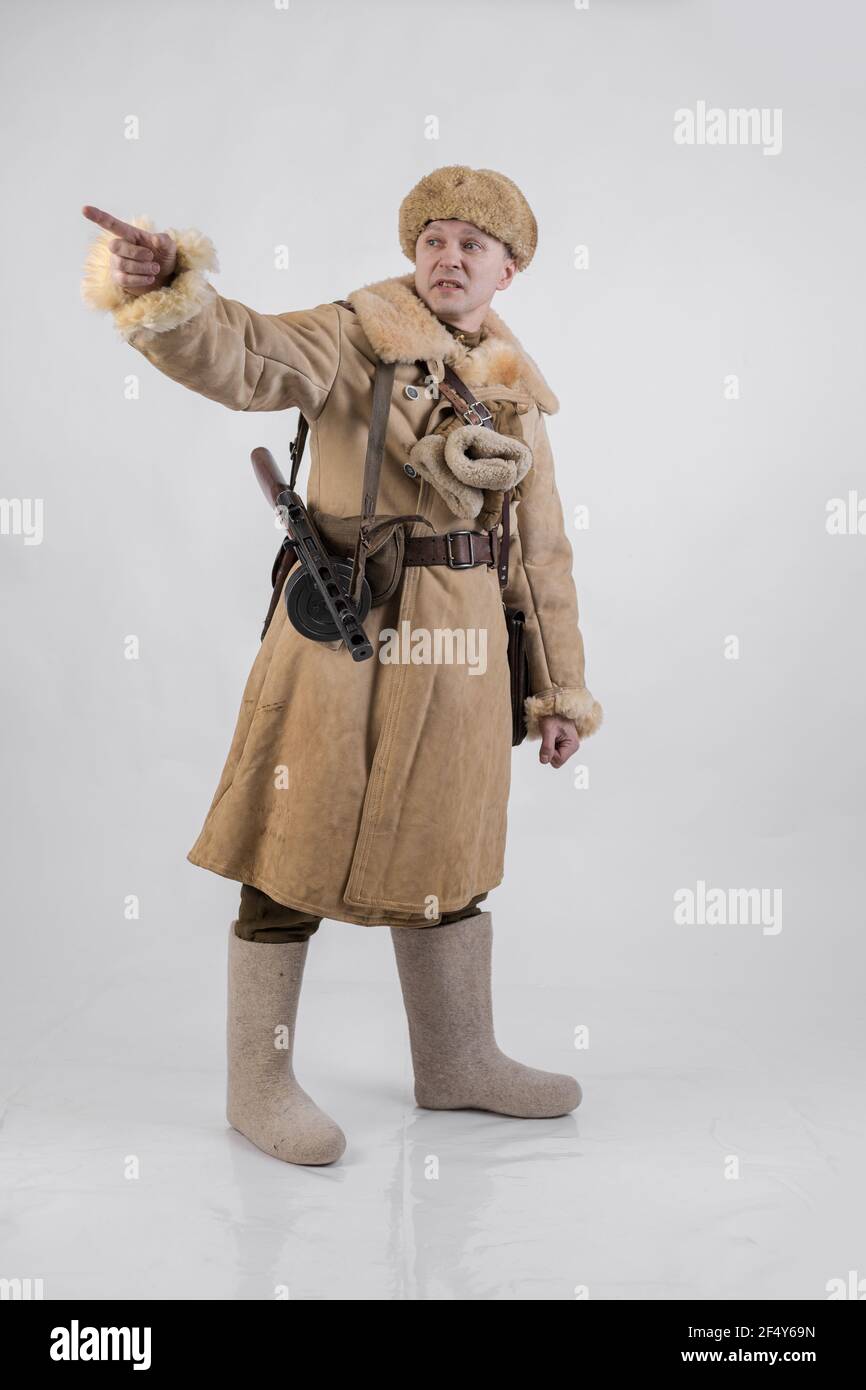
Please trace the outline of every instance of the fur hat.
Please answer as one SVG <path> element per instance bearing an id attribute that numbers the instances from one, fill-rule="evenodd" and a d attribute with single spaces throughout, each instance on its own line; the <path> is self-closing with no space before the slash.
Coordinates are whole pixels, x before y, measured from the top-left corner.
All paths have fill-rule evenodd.
<path id="1" fill-rule="evenodd" d="M 399 214 L 399 232 L 401 248 L 408 259 L 414 262 L 417 239 L 426 223 L 432 220 L 458 219 L 469 222 L 507 245 L 520 271 L 528 267 L 537 246 L 537 222 L 527 202 L 517 185 L 504 175 L 489 169 L 474 170 L 466 166 L 457 165 L 441 167 L 424 176 L 402 201 Z"/>

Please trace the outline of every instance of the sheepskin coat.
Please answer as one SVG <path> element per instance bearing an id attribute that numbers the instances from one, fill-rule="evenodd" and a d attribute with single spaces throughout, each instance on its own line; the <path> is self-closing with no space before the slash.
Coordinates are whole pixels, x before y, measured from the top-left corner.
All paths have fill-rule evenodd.
<path id="1" fill-rule="evenodd" d="M 376 655 L 356 663 L 345 648 L 310 641 L 291 625 L 281 598 L 249 672 L 227 758 L 200 833 L 186 856 L 192 863 L 261 890 L 280 902 L 323 917 L 357 923 L 423 925 L 502 881 L 512 750 L 506 630 L 497 570 L 483 566 L 460 571 L 441 566 L 407 567 L 393 597 L 372 609 L 364 625 Z M 486 314 L 481 342 L 470 350 L 428 309 L 407 273 L 345 293 L 354 310 L 332 302 L 281 314 L 260 313 L 218 293 L 204 273 L 218 268 L 214 246 L 200 232 L 171 230 L 179 249 L 179 271 L 166 287 L 132 298 L 108 277 L 108 233 L 102 231 L 89 250 L 81 292 L 87 304 L 110 311 L 123 338 L 169 378 L 235 411 L 283 411 L 297 406 L 310 423 L 308 506 L 341 517 L 358 515 L 376 357 L 397 364 L 376 514 L 420 513 L 437 532 L 478 528 L 477 515 L 455 515 L 439 490 L 408 461 L 411 450 L 453 418 L 452 406 L 435 388 L 448 362 L 489 408 L 517 419 L 532 462 L 512 496 L 510 574 L 505 600 L 524 610 L 532 692 L 526 706 L 530 741 L 540 737 L 539 717 L 554 712 L 573 719 L 582 738 L 597 730 L 603 711 L 588 690 L 572 563 L 545 420 L 559 405 L 535 363 L 493 310 Z M 466 648 L 437 649 L 430 634 L 465 632 Z M 414 522 L 407 534 L 429 536 L 430 528 Z"/>

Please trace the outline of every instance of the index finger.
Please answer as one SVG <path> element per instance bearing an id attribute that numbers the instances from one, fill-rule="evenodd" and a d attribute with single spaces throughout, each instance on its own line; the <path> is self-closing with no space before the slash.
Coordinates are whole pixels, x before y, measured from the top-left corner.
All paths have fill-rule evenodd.
<path id="1" fill-rule="evenodd" d="M 127 240 L 143 246 L 152 246 L 151 235 L 143 230 L 121 220 L 107 212 L 90 205 L 84 205 L 81 210 L 84 216 L 104 228 Z"/>

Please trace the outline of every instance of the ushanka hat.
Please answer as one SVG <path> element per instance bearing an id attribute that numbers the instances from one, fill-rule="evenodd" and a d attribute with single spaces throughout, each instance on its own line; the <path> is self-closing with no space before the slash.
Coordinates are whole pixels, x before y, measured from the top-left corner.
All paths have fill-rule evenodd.
<path id="1" fill-rule="evenodd" d="M 507 245 L 520 271 L 527 268 L 534 254 L 537 243 L 537 223 L 530 207 L 517 185 L 503 174 L 487 169 L 474 170 L 466 166 L 455 165 L 438 168 L 422 178 L 402 201 L 399 213 L 399 232 L 401 248 L 408 259 L 414 262 L 417 239 L 425 225 L 432 220 L 458 219 L 472 224 Z"/>

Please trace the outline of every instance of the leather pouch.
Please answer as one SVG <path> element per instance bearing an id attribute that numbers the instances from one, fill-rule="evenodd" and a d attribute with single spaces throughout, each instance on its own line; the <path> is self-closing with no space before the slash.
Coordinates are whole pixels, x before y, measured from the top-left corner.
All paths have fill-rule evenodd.
<path id="1" fill-rule="evenodd" d="M 517 746 L 525 739 L 527 731 L 524 700 L 530 695 L 530 673 L 525 638 L 525 615 L 523 610 L 503 604 L 503 608 L 508 635 L 508 656 L 512 717 L 512 746 Z"/>
<path id="2" fill-rule="evenodd" d="M 370 586 L 373 606 L 380 605 L 393 595 L 399 584 L 402 572 L 405 547 L 404 521 L 386 516 L 375 516 L 370 529 L 370 544 L 367 554 L 365 576 Z M 341 517 L 313 510 L 311 516 L 328 551 L 337 556 L 351 559 L 354 553 L 361 516 Z"/>

